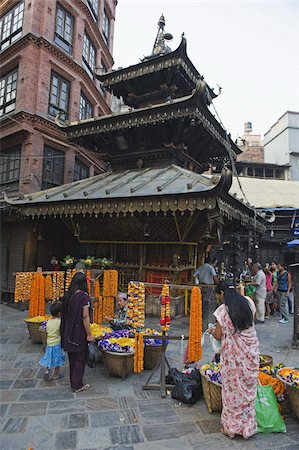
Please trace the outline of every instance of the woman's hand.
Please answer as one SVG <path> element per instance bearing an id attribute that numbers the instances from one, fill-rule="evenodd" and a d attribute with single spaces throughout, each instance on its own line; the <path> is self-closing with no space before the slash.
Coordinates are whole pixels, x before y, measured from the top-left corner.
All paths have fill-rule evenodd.
<path id="1" fill-rule="evenodd" d="M 92 334 L 91 333 L 87 335 L 87 341 L 90 342 L 94 342 L 95 339 L 94 338 Z"/>
<path id="2" fill-rule="evenodd" d="M 105 320 L 109 322 L 113 322 L 114 318 L 112 317 L 107 316 L 106 315 Z"/>
<path id="3" fill-rule="evenodd" d="M 213 335 L 213 333 L 216 329 L 216 327 L 211 327 L 209 328 L 208 329 L 208 333 Z"/>

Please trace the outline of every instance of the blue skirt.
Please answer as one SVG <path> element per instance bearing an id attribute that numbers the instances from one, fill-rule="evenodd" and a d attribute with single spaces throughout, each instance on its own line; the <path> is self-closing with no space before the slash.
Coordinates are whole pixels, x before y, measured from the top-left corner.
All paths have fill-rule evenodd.
<path id="1" fill-rule="evenodd" d="M 63 366 L 65 362 L 65 356 L 64 351 L 61 347 L 61 344 L 58 344 L 54 346 L 47 346 L 45 352 L 43 356 L 39 361 L 40 365 L 47 368 L 51 368 Z"/>

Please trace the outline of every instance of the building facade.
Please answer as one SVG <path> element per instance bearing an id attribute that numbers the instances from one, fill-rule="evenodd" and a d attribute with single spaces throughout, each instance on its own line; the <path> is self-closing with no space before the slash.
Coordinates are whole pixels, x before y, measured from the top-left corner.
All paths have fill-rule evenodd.
<path id="1" fill-rule="evenodd" d="M 109 71 L 113 64 L 112 56 L 116 0 L 1 0 L 0 5 L 0 54 L 1 58 L 0 99 L 1 152 L 0 161 L 0 191 L 12 197 L 17 191 L 23 195 L 89 177 L 104 171 L 106 166 L 92 149 L 84 149 L 78 142 L 75 146 L 67 140 L 64 131 L 55 124 L 57 113 L 63 122 L 78 120 L 83 121 L 91 117 L 103 116 L 110 113 L 111 96 L 102 86 L 94 74 L 95 70 L 101 73 Z M 0 272 L 2 292 L 11 292 L 13 287 L 8 280 L 13 272 L 36 268 L 36 261 L 27 261 L 28 246 L 41 244 L 43 238 L 38 227 L 28 229 L 28 224 L 12 214 L 12 210 L 4 209 L 1 216 L 1 251 Z M 56 245 L 57 237 L 52 229 L 53 244 L 45 258 L 49 259 L 57 250 Z"/>
<path id="2" fill-rule="evenodd" d="M 101 86 L 100 82 L 94 77 L 94 70 L 108 71 L 113 64 L 112 53 L 116 1 L 112 0 L 101 1 L 97 0 L 37 0 L 33 2 L 29 0 L 15 1 L 1 1 L 0 13 L 1 88 L 0 93 L 1 152 L 0 169 L 0 188 L 8 193 L 16 191 L 28 193 L 88 177 L 103 171 L 104 165 L 93 153 L 78 146 L 70 145 L 64 134 L 55 124 L 55 116 L 59 113 L 62 120 L 66 121 L 81 120 L 109 114 L 111 96 Z"/>
<path id="3" fill-rule="evenodd" d="M 276 122 L 265 134 L 264 139 L 264 154 L 265 162 L 282 166 L 285 165 L 289 165 L 289 180 L 295 181 L 299 181 L 299 112 L 287 111 Z"/>

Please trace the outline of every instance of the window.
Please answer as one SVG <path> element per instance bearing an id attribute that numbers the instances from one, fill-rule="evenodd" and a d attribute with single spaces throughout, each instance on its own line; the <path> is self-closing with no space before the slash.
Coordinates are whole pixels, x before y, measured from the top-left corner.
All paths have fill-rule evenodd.
<path id="1" fill-rule="evenodd" d="M 265 169 L 256 167 L 255 170 L 255 176 L 259 178 L 264 178 L 264 170 Z"/>
<path id="2" fill-rule="evenodd" d="M 75 160 L 74 175 L 74 181 L 76 181 L 87 178 L 88 176 L 88 171 L 89 173 L 88 167 L 87 167 L 79 161 Z"/>
<path id="3" fill-rule="evenodd" d="M 68 113 L 69 94 L 70 88 L 70 82 L 69 82 L 60 76 L 53 72 L 52 71 L 51 78 L 50 96 L 49 105 L 49 109 L 48 111 L 50 115 L 55 116 L 60 112 L 65 114 L 61 114 L 61 120 L 63 121 L 67 119 Z"/>
<path id="4" fill-rule="evenodd" d="M 253 167 L 248 167 L 247 170 L 247 175 L 248 177 L 252 177 L 253 175 Z"/>
<path id="5" fill-rule="evenodd" d="M 8 113 L 14 110 L 16 105 L 16 95 L 17 85 L 18 71 L 17 69 L 4 76 L 0 81 L 0 117 L 3 115 Z"/>
<path id="6" fill-rule="evenodd" d="M 5 183 L 14 181 L 18 181 L 19 177 L 20 167 L 20 148 L 15 148 L 7 150 L 1 152 L 0 161 L 0 185 Z"/>
<path id="7" fill-rule="evenodd" d="M 271 168 L 265 168 L 265 178 L 273 178 L 273 169 Z"/>
<path id="8" fill-rule="evenodd" d="M 24 2 L 21 2 L 7 13 L 7 14 L 0 19 L 0 50 L 3 50 L 8 47 L 18 39 L 21 37 L 24 11 Z"/>
<path id="9" fill-rule="evenodd" d="M 55 33 L 54 38 L 55 43 L 59 45 L 64 50 L 71 54 L 72 52 L 72 48 L 73 28 L 74 20 L 73 16 L 68 13 L 65 9 L 58 4 L 57 6 L 56 17 Z"/>
<path id="10" fill-rule="evenodd" d="M 105 39 L 106 43 L 109 43 L 110 31 L 110 20 L 107 14 L 105 9 L 104 8 L 103 19 L 103 25 L 102 29 L 103 35 Z"/>
<path id="11" fill-rule="evenodd" d="M 98 0 L 87 0 L 88 6 L 89 6 L 93 16 L 96 20 L 98 16 Z"/>
<path id="12" fill-rule="evenodd" d="M 89 75 L 93 80 L 94 76 L 95 63 L 96 55 L 96 50 L 90 39 L 86 33 L 84 34 L 83 49 L 83 53 L 82 57 L 83 61 L 83 65 L 86 71 L 87 71 Z"/>
<path id="13" fill-rule="evenodd" d="M 80 101 L 79 120 L 82 120 L 87 119 L 93 117 L 93 107 L 92 105 L 82 93 L 81 92 Z"/>
<path id="14" fill-rule="evenodd" d="M 61 152 L 46 146 L 45 145 L 44 151 L 43 166 L 42 185 L 42 189 L 46 189 L 55 186 L 63 184 L 64 164 L 64 154 Z"/>
<path id="15" fill-rule="evenodd" d="M 275 169 L 275 178 L 278 179 L 283 179 L 281 180 L 285 179 L 285 176 L 284 169 Z"/>

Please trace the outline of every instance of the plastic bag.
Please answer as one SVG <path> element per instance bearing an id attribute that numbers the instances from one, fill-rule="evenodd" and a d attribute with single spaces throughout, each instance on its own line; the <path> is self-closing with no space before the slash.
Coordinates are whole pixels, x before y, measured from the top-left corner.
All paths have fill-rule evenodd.
<path id="1" fill-rule="evenodd" d="M 250 285 L 246 285 L 245 290 L 246 295 L 250 297 L 251 298 L 253 298 L 256 291 L 257 287 L 249 284 Z"/>
<path id="2" fill-rule="evenodd" d="M 204 332 L 202 336 L 201 344 L 203 347 L 205 340 L 205 336 L 209 334 L 212 347 L 215 354 L 220 354 L 221 352 L 221 340 L 217 340 L 213 335 L 209 333 L 209 328 L 214 327 L 215 327 L 215 324 L 209 323 L 208 325 L 208 329 Z"/>
<path id="3" fill-rule="evenodd" d="M 177 400 L 181 402 L 182 403 L 190 404 L 194 404 L 200 399 L 201 395 L 201 387 L 198 382 L 192 381 L 185 381 L 183 382 L 179 382 L 177 383 L 172 391 L 172 398 Z"/>
<path id="4" fill-rule="evenodd" d="M 169 368 L 169 373 L 166 377 L 167 384 L 171 384 L 175 383 L 191 381 L 200 382 L 201 380 L 200 371 L 197 369 L 192 370 L 191 373 L 184 373 L 180 371 L 176 368 L 171 368 L 170 370 Z"/>
<path id="5" fill-rule="evenodd" d="M 93 368 L 96 366 L 97 362 L 99 362 L 101 358 L 101 353 L 96 343 L 94 342 L 89 342 L 88 344 L 86 361 L 88 366 L 88 367 Z"/>
<path id="6" fill-rule="evenodd" d="M 271 385 L 260 386 L 260 384 L 257 388 L 257 395 L 255 407 L 256 409 L 256 416 L 258 428 L 258 432 L 263 433 L 286 432 L 286 427 L 284 422 L 280 414 L 275 394 Z"/>

